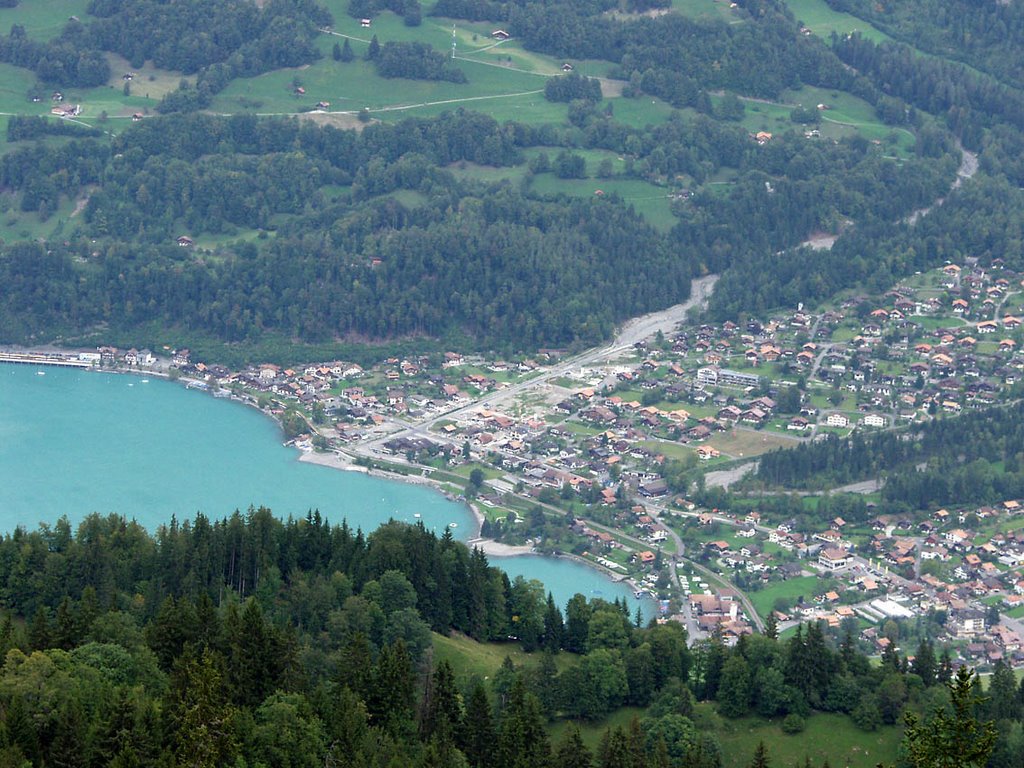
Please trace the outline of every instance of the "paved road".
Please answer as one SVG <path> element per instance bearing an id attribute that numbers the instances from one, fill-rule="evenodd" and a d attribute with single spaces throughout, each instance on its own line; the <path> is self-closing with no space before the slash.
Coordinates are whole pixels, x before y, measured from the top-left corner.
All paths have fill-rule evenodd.
<path id="1" fill-rule="evenodd" d="M 640 341 L 653 336 L 659 331 L 667 334 L 683 322 L 692 308 L 705 305 L 719 276 L 710 275 L 692 281 L 690 300 L 659 312 L 649 314 L 626 322 L 612 342 L 605 346 L 591 349 L 560 362 L 539 375 L 485 395 L 464 406 L 456 407 L 415 423 L 403 422 L 405 428 L 349 448 L 354 452 L 367 454 L 387 440 L 404 437 L 425 436 L 440 420 L 456 420 L 484 408 L 490 408 L 509 403 L 519 396 L 588 365 L 611 360 Z"/>
<path id="2" fill-rule="evenodd" d="M 688 563 L 696 570 L 719 580 L 729 582 L 732 588 L 737 594 L 751 621 L 755 625 L 759 632 L 763 633 L 765 628 L 764 622 L 745 593 L 741 590 L 726 577 L 713 572 L 691 559 L 687 559 Z M 661 522 L 660 517 L 666 510 L 660 505 L 648 503 L 647 508 L 648 514 L 665 529 L 674 542 L 678 556 L 683 557 L 685 553 L 685 546 L 682 540 L 673 528 Z M 671 572 L 682 597 L 681 585 L 676 570 L 672 568 Z M 731 525 L 738 526 L 738 523 L 727 518 L 717 517 L 715 519 Z M 684 611 L 684 615 L 689 615 L 689 609 L 688 604 Z M 698 517 L 698 513 L 683 513 Z"/>

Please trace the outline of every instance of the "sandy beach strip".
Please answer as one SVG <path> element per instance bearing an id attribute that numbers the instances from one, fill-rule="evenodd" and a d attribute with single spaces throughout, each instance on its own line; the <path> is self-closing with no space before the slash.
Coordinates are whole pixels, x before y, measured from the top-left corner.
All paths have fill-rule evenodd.
<path id="1" fill-rule="evenodd" d="M 407 482 L 438 487 L 438 482 L 421 475 L 407 475 L 366 468 L 355 463 L 346 455 L 336 452 L 316 452 L 302 451 L 298 461 L 346 471 L 357 471 L 401 482 Z M 487 556 L 506 557 L 533 554 L 533 547 L 529 545 L 512 545 L 480 537 L 484 516 L 474 504 L 468 503 L 467 505 L 475 520 L 475 535 L 465 543 L 471 548 L 480 548 Z"/>

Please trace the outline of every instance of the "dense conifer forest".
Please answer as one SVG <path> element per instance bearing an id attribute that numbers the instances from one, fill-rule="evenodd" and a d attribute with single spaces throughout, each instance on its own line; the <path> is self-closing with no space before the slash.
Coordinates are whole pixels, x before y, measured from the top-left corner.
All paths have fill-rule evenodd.
<path id="1" fill-rule="evenodd" d="M 741 130 L 712 120 L 675 121 L 645 130 L 626 128 L 596 114 L 582 114 L 583 146 L 635 153 L 647 174 L 689 173 L 703 177 L 726 165 L 740 168 L 742 177 L 728 196 L 698 195 L 669 236 L 658 232 L 614 199 L 537 199 L 507 184 L 487 185 L 457 180 L 444 166 L 465 161 L 498 165 L 521 164 L 523 149 L 539 146 L 573 146 L 569 133 L 456 112 L 438 118 L 369 127 L 359 134 L 287 119 L 182 115 L 137 124 L 112 142 L 82 139 L 59 147 L 29 146 L 0 158 L 0 184 L 21 191 L 22 210 L 53 211 L 63 198 L 94 187 L 83 215 L 96 244 L 84 240 L 42 245 L 9 245 L 0 264 L 8 299 L 0 313 L 0 327 L 8 338 L 23 340 L 58 331 L 71 336 L 101 326 L 127 331 L 153 322 L 230 341 L 255 341 L 268 331 L 315 342 L 349 336 L 382 338 L 468 334 L 486 344 L 525 347 L 597 342 L 621 319 L 684 300 L 691 277 L 706 270 L 753 268 L 760 253 L 793 245 L 840 209 L 865 221 L 886 220 L 926 204 L 947 187 L 955 161 L 942 145 L 895 170 L 870 143 L 853 140 L 810 147 L 796 137 L 783 138 L 764 153 Z M 274 230 L 274 237 L 237 246 L 213 260 L 197 259 L 175 243 L 180 234 L 220 233 L 240 227 Z M 14 136 L 43 131 L 32 121 L 15 121 L 8 129 Z M 398 190 L 416 191 L 422 203 L 411 206 L 388 196 Z M 789 176 L 767 187 L 765 179 L 781 173 Z M 327 186 L 345 187 L 342 195 L 324 192 Z"/>
<path id="2" fill-rule="evenodd" d="M 441 2 L 431 13 L 501 22 L 529 49 L 561 58 L 603 58 L 629 98 L 660 97 L 684 112 L 645 127 L 618 121 L 596 80 L 574 74 L 546 81 L 545 98 L 569 104 L 567 124 L 502 122 L 465 112 L 344 131 L 287 118 L 217 117 L 196 113 L 233 80 L 317 59 L 313 40 L 331 16 L 312 0 L 276 0 L 258 7 L 246 2 L 129 3 L 94 0 L 85 21 L 69 21 L 59 36 L 44 44 L 15 27 L 0 45 L 0 59 L 34 69 L 43 83 L 106 81 L 110 71 L 76 75 L 109 52 L 195 75 L 165 97 L 159 109 L 169 115 L 136 123 L 112 139 L 83 127 L 13 118 L 7 130 L 14 147 L 0 159 L 0 183 L 20 210 L 46 220 L 70 200 L 86 200 L 80 236 L 43 245 L 2 244 L 0 336 L 20 343 L 60 336 L 85 342 L 100 333 L 124 338 L 171 329 L 199 344 L 205 340 L 257 348 L 272 337 L 309 343 L 455 338 L 485 347 L 513 350 L 595 343 L 624 318 L 683 301 L 692 275 L 722 272 L 711 311 L 718 319 L 826 297 L 861 281 L 881 282 L 970 247 L 982 259 L 1008 255 L 1013 241 L 964 243 L 957 210 L 966 211 L 980 232 L 1022 210 L 1018 191 L 1000 189 L 998 172 L 1016 180 L 1021 152 L 1019 97 L 1012 87 L 950 62 L 911 56 L 897 45 L 878 46 L 855 37 L 829 41 L 801 35 L 793 14 L 777 0 L 741 2 L 742 24 L 678 14 L 616 17 L 607 2 L 556 3 Z M 887 124 L 915 136 L 909 154 L 895 163 L 891 146 L 854 136 L 837 141 L 808 141 L 797 127 L 808 115 L 795 109 L 794 128 L 760 146 L 740 124 L 746 108 L 736 95 L 774 98 L 803 83 L 847 91 L 865 100 Z M 663 186 L 689 180 L 672 203 L 675 225 L 655 231 L 613 196 L 590 200 L 541 195 L 528 184 L 538 173 L 572 181 L 589 175 L 580 149 L 618 153 L 625 165 L 617 175 Z M 366 53 L 382 76 L 460 82 L 464 71 L 423 42 L 372 42 Z M 956 139 L 978 150 L 998 192 L 962 191 L 920 228 L 898 223 L 948 192 L 959 157 Z M 453 172 L 463 163 L 527 170 L 520 184 L 472 182 Z M 812 232 L 853 222 L 831 253 L 810 255 L 794 249 Z M 181 235 L 218 238 L 207 259 L 174 245 Z M 354 4 L 347 10 L 358 17 L 406 11 L 405 4 Z M 68 49 L 78 53 L 73 66 L 58 63 Z M 709 183 L 724 173 L 732 179 L 723 189 Z M 347 39 L 335 59 L 354 57 Z M 664 5 L 641 3 L 625 10 L 640 12 Z M 154 32 L 165 27 L 179 30 L 173 40 Z M 38 68 L 62 66 L 60 77 Z"/>
<path id="3" fill-rule="evenodd" d="M 923 425 L 866 436 L 856 432 L 849 440 L 835 437 L 769 453 L 760 460 L 756 479 L 766 484 L 790 488 L 823 489 L 871 478 L 885 477 L 884 498 L 893 502 L 902 501 L 916 509 L 936 508 L 949 504 L 991 504 L 1007 498 L 1024 497 L 1024 435 L 1022 431 L 1024 404 L 1018 401 L 1011 405 L 929 422 Z"/>
<path id="4" fill-rule="evenodd" d="M 908 713 L 908 748 L 926 753 L 937 735 L 956 728 L 976 730 L 972 748 L 992 757 L 989 766 L 1020 765 L 1023 691 L 1008 668 L 999 663 L 982 700 L 968 675 L 956 680 L 948 658 L 923 639 L 910 663 L 891 648 L 875 666 L 858 650 L 849 627 L 834 638 L 809 624 L 787 641 L 776 640 L 774 627 L 729 649 L 715 638 L 689 649 L 679 624 L 636 626 L 625 605 L 575 596 L 565 608 L 555 605 L 539 583 L 510 579 L 460 543 L 405 524 L 390 523 L 370 534 L 330 525 L 314 512 L 299 520 L 280 521 L 262 507 L 221 520 L 172 521 L 152 535 L 122 517 L 89 516 L 74 531 L 65 518 L 31 533 L 21 529 L 0 539 L 0 600 L 3 604 L 0 757 L 5 765 L 52 765 L 483 766 L 487 768 L 654 765 L 711 768 L 722 764 L 714 721 L 749 713 L 782 718 L 794 733 L 817 711 L 845 713 L 867 733 Z M 533 654 L 517 667 L 509 658 L 489 681 L 432 658 L 432 631 L 516 645 Z M 593 720 L 626 703 L 648 709 L 627 728 L 610 728 L 594 755 L 571 729 L 562 742 L 551 744 L 546 724 L 565 718 Z M 950 699 L 963 705 L 945 714 Z"/>

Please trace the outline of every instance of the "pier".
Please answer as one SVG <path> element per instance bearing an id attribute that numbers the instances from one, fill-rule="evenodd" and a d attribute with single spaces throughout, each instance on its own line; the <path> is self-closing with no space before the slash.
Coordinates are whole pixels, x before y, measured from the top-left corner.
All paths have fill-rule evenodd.
<path id="1" fill-rule="evenodd" d="M 11 363 L 41 366 L 55 366 L 73 368 L 82 368 L 87 369 L 93 367 L 92 362 L 55 355 L 24 353 L 16 353 L 0 352 L 0 363 Z"/>

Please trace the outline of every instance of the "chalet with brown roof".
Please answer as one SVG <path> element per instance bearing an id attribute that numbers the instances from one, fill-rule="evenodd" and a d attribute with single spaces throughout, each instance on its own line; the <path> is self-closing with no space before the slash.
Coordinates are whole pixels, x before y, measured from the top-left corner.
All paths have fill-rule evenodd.
<path id="1" fill-rule="evenodd" d="M 826 547 L 819 553 L 818 560 L 819 565 L 829 570 L 834 570 L 848 566 L 851 561 L 850 555 L 845 549 L 834 547 Z"/>

